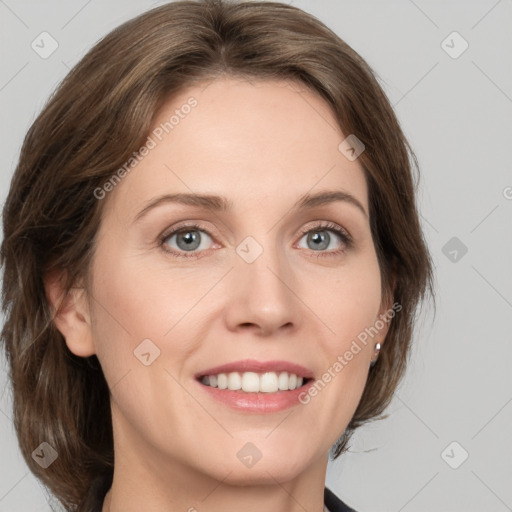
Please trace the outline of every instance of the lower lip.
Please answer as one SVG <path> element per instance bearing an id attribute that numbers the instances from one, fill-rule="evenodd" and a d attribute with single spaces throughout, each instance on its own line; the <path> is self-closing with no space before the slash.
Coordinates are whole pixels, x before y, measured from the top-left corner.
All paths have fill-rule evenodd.
<path id="1" fill-rule="evenodd" d="M 313 378 L 304 385 L 294 390 L 284 391 L 280 391 L 273 393 L 265 393 L 261 392 L 255 393 L 249 393 L 241 391 L 235 391 L 208 386 L 196 381 L 201 388 L 213 398 L 222 403 L 236 410 L 259 413 L 269 413 L 278 412 L 300 404 L 299 397 L 302 393 L 306 394 L 310 386 L 315 382 Z"/>

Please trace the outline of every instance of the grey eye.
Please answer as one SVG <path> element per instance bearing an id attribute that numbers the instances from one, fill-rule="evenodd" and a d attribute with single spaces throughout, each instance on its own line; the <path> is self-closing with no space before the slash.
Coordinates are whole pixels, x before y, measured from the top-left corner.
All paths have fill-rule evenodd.
<path id="1" fill-rule="evenodd" d="M 200 245 L 207 243 L 209 238 L 211 242 L 210 236 L 202 230 L 186 228 L 170 234 L 165 240 L 165 244 L 169 245 L 172 249 L 190 252 L 200 249 L 206 249 Z M 171 242 L 175 239 L 175 245 Z"/>
<path id="2" fill-rule="evenodd" d="M 338 243 L 341 247 L 344 241 L 341 235 L 337 233 L 331 229 L 315 228 L 304 234 L 301 240 L 306 238 L 306 247 L 300 247 L 315 251 L 324 251 L 328 249 L 332 250 L 337 248 L 335 247 L 329 247 L 330 243 L 335 241 L 338 237 Z M 335 235 L 333 238 L 333 234 Z"/>

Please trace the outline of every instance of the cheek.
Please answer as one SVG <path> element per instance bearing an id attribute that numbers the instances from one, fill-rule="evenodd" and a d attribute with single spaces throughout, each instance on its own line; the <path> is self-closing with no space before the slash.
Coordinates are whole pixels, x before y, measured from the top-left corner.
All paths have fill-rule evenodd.
<path id="1" fill-rule="evenodd" d="M 328 329 L 329 335 L 325 337 L 326 343 L 326 352 L 336 355 L 350 347 L 352 340 L 359 339 L 362 350 L 371 344 L 371 338 L 368 334 L 368 330 L 376 323 L 381 305 L 381 282 L 379 265 L 376 256 L 371 253 L 356 259 L 354 264 L 341 268 L 334 279 L 324 278 L 323 294 L 317 289 L 315 295 L 310 298 L 316 312 Z"/>
<path id="2" fill-rule="evenodd" d="M 147 262 L 142 258 L 128 257 L 123 252 L 122 248 L 115 246 L 115 240 L 111 244 L 102 245 L 101 251 L 97 252 L 94 268 L 95 283 L 93 287 L 97 297 L 98 325 L 111 324 L 117 330 L 121 330 L 135 342 L 138 338 L 159 338 L 172 327 L 175 314 L 184 309 L 184 292 L 176 281 L 167 279 L 164 272 L 159 272 L 149 268 Z"/>
<path id="3" fill-rule="evenodd" d="M 330 412 L 330 419 L 336 426 L 348 423 L 358 404 L 366 383 L 369 367 L 373 352 L 377 331 L 375 327 L 381 304 L 381 287 L 380 272 L 376 255 L 359 259 L 358 264 L 341 271 L 339 278 L 331 283 L 327 293 L 318 309 L 320 317 L 329 328 L 329 334 L 321 338 L 324 357 L 323 372 L 318 381 L 318 396 L 322 395 L 321 401 L 330 405 L 326 407 Z M 320 304 L 321 299 L 317 296 L 315 304 Z"/>
<path id="4" fill-rule="evenodd" d="M 94 265 L 93 333 L 97 353 L 108 381 L 115 382 L 130 370 L 139 370 L 141 363 L 136 357 L 139 347 L 146 346 L 164 357 L 155 360 L 158 365 L 171 362 L 179 373 L 192 352 L 197 348 L 197 340 L 202 338 L 194 335 L 199 313 L 203 311 L 205 305 L 197 303 L 221 277 L 223 270 L 219 273 L 210 272 L 198 273 L 197 269 L 172 266 L 163 258 L 149 264 L 143 257 L 127 257 L 111 240 L 111 244 L 104 244 L 97 253 Z"/>

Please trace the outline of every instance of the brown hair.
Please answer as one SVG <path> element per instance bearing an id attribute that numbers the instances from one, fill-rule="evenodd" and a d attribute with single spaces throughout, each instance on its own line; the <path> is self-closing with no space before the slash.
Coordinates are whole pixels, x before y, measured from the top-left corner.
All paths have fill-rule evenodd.
<path id="1" fill-rule="evenodd" d="M 46 298 L 43 277 L 53 270 L 64 270 L 66 292 L 82 278 L 86 280 L 105 201 L 98 201 L 92 191 L 103 185 L 146 140 L 156 111 L 169 96 L 197 82 L 224 74 L 250 78 L 295 80 L 309 87 L 329 104 L 344 134 L 355 134 L 366 146 L 359 158 L 368 183 L 371 230 L 381 271 L 383 295 L 401 304 L 401 310 L 392 321 L 378 362 L 370 371 L 363 396 L 343 438 L 334 451 L 334 459 L 346 449 L 347 440 L 354 429 L 382 413 L 390 401 L 406 366 L 418 305 L 433 288 L 432 264 L 421 230 L 415 202 L 416 187 L 411 170 L 418 165 L 386 97 L 369 66 L 354 50 L 314 17 L 297 8 L 275 2 L 232 2 L 217 0 L 175 1 L 147 12 L 121 25 L 96 44 L 64 79 L 26 135 L 3 212 L 4 237 L 0 257 L 4 268 L 2 300 L 6 320 L 1 334 L 10 370 L 14 402 L 14 422 L 23 455 L 31 470 L 70 511 L 89 511 L 100 505 L 112 481 L 114 459 L 109 390 L 96 357 L 82 358 L 71 353 L 52 320 L 54 313 Z M 55 448 L 59 457 L 45 470 L 31 459 L 33 450 L 45 441 Z"/>

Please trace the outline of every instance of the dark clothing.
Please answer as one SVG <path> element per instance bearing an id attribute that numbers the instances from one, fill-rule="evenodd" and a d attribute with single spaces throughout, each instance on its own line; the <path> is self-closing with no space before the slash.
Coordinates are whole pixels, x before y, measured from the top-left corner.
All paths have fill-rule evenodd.
<path id="1" fill-rule="evenodd" d="M 326 487 L 324 489 L 324 505 L 328 508 L 329 512 L 357 512 L 348 506 L 343 502 L 331 491 Z"/>

